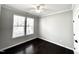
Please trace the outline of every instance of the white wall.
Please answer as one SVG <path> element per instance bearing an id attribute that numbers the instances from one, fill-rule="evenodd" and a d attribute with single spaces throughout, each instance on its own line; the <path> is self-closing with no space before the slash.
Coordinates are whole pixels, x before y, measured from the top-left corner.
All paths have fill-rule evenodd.
<path id="1" fill-rule="evenodd" d="M 65 12 L 53 15 L 45 17 L 40 19 L 39 27 L 40 33 L 39 34 L 40 36 L 39 37 L 44 39 L 48 41 L 62 46 L 70 49 L 73 49 L 74 45 L 73 47 L 73 30 L 72 17 L 72 11 L 69 11 Z"/>
<path id="2" fill-rule="evenodd" d="M 2 6 L 1 11 L 1 16 L 0 23 L 1 21 L 0 26 L 1 24 L 0 28 L 1 26 L 0 33 L 0 37 L 1 35 L 0 40 L 0 50 L 2 50 L 9 47 L 13 46 L 20 43 L 21 41 L 21 43 L 27 41 L 31 40 L 29 39 L 37 38 L 38 32 L 38 22 L 39 18 L 35 16 L 22 11 L 14 9 L 13 11 L 13 9 L 9 9 L 5 7 Z M 35 21 L 34 24 L 34 34 L 27 36 L 25 36 L 13 39 L 12 37 L 13 27 L 13 14 L 16 14 L 21 15 L 27 17 L 27 16 L 32 17 L 33 17 Z"/>

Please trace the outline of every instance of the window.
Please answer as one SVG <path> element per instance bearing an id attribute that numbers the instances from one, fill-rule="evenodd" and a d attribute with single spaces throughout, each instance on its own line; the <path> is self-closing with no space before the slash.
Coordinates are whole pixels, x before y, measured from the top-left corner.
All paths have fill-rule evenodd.
<path id="1" fill-rule="evenodd" d="M 13 38 L 17 37 L 24 36 L 24 31 L 25 21 L 25 17 L 17 15 L 14 15 L 13 18 Z"/>
<path id="2" fill-rule="evenodd" d="M 28 16 L 26 23 L 26 35 L 30 35 L 34 33 L 34 19 L 33 18 L 29 18 Z"/>
<path id="3" fill-rule="evenodd" d="M 34 19 L 32 18 L 27 17 L 27 20 L 26 17 L 21 16 L 17 15 L 14 15 L 13 18 L 13 36 L 12 37 L 14 38 L 23 36 L 28 35 L 30 35 L 34 33 Z"/>

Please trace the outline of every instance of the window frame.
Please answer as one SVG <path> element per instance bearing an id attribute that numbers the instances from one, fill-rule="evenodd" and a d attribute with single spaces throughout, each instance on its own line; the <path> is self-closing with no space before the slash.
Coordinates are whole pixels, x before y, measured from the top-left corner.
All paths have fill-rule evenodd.
<path id="1" fill-rule="evenodd" d="M 26 27 L 25 31 L 26 29 L 26 35 L 25 33 L 26 36 L 34 34 L 34 21 L 35 21 L 33 17 L 27 17 L 26 20 Z M 29 18 L 33 19 L 33 33 L 31 34 L 27 34 L 27 18 Z"/>
<path id="2" fill-rule="evenodd" d="M 17 14 L 13 14 L 13 18 L 12 31 L 12 37 L 13 39 L 23 37 L 29 36 L 33 34 L 34 34 L 34 20 L 35 21 L 34 17 L 30 17 L 26 16 L 28 17 Z M 24 30 L 24 35 L 23 36 L 19 36 L 13 37 L 14 33 L 13 35 L 14 29 L 14 15 L 18 16 L 25 17 L 24 22 L 24 28 L 23 32 Z M 33 20 L 33 33 L 28 35 L 27 34 L 27 18 L 32 18 Z"/>
<path id="3" fill-rule="evenodd" d="M 25 36 L 25 32 L 24 30 L 26 29 L 25 28 L 25 23 L 26 17 L 21 15 L 15 14 L 13 14 L 13 19 L 12 30 L 12 38 L 14 39 L 15 38 L 24 37 Z M 15 29 L 13 28 L 18 26 L 14 26 L 14 15 L 24 17 L 25 18 L 24 21 L 24 29 L 23 29 L 24 33 L 24 35 L 20 36 L 13 37 L 14 33 L 13 35 L 14 30 Z M 19 25 L 18 27 L 20 27 Z"/>

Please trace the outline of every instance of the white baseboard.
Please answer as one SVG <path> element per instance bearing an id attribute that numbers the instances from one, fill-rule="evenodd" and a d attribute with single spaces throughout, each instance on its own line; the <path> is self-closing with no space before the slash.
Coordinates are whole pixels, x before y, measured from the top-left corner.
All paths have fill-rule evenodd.
<path id="1" fill-rule="evenodd" d="M 39 38 L 47 41 L 51 43 L 54 43 L 55 44 L 63 47 L 74 51 L 75 50 L 71 48 L 63 45 L 56 42 L 52 42 L 52 41 L 42 37 L 39 37 Z"/>
<path id="2" fill-rule="evenodd" d="M 2 52 L 7 49 L 18 45 L 29 41 L 34 39 L 37 38 L 37 37 L 33 37 L 35 38 L 31 38 L 22 42 L 20 42 L 16 44 L 10 46 L 0 49 L 1 53 Z M 52 42 L 52 41 L 45 39 L 47 38 L 38 37 L 39 38 L 47 41 L 51 43 L 53 43 L 57 45 L 61 46 L 74 51 L 75 50 L 71 48 L 60 44 L 56 42 Z"/>
<path id="3" fill-rule="evenodd" d="M 35 38 L 31 38 L 26 40 L 13 45 L 0 49 L 1 52 L 5 52 L 3 51 L 5 50 L 18 45 L 29 41 L 34 39 L 38 37 L 33 37 Z"/>

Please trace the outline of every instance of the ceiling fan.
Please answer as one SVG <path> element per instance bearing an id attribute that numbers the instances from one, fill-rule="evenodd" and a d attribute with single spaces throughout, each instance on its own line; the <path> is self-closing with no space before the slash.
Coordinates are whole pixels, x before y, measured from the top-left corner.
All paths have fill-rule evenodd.
<path id="1" fill-rule="evenodd" d="M 42 12 L 44 10 L 45 6 L 44 4 L 37 4 L 39 5 L 34 5 L 35 11 L 38 13 Z"/>
<path id="2" fill-rule="evenodd" d="M 33 11 L 37 13 L 40 13 L 46 10 L 49 10 L 47 9 L 45 4 L 32 4 L 32 7 L 27 10 L 32 11 Z"/>

